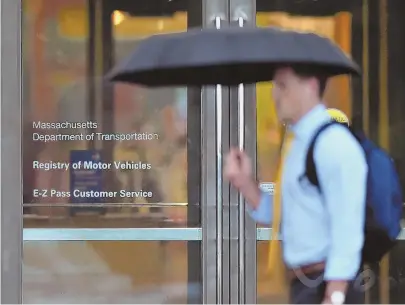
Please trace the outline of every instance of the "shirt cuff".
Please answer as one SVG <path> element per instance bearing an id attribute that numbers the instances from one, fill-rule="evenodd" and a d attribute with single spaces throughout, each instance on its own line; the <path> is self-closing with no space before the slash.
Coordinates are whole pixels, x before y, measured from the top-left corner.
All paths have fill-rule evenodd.
<path id="1" fill-rule="evenodd" d="M 249 214 L 255 221 L 259 223 L 268 225 L 271 224 L 272 216 L 272 200 L 273 196 L 266 192 L 262 191 L 259 205 L 254 209 L 247 205 L 247 210 Z"/>

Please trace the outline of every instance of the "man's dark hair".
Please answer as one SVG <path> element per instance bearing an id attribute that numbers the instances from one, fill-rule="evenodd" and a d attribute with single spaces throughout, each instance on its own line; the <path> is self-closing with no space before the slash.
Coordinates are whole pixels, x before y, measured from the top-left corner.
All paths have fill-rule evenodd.
<path id="1" fill-rule="evenodd" d="M 328 78 L 327 74 L 320 69 L 316 67 L 306 66 L 292 66 L 291 69 L 300 77 L 305 78 L 309 78 L 313 77 L 317 79 L 319 83 L 319 97 L 322 98 L 325 92 L 328 79 Z"/>

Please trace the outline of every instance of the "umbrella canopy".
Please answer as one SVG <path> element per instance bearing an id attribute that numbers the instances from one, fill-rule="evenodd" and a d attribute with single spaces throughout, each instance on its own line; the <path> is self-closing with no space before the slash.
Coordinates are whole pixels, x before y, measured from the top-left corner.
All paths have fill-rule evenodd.
<path id="1" fill-rule="evenodd" d="M 237 28 L 230 27 L 221 29 L 194 29 L 183 33 L 160 35 L 153 36 L 143 41 L 129 58 L 116 67 L 108 76 L 109 80 L 133 83 L 149 86 L 204 85 L 236 85 L 242 83 L 252 83 L 272 80 L 275 68 L 285 65 L 300 66 L 307 67 L 326 76 L 333 76 L 343 74 L 360 74 L 359 68 L 342 50 L 329 40 L 312 33 L 304 33 L 273 28 Z"/>

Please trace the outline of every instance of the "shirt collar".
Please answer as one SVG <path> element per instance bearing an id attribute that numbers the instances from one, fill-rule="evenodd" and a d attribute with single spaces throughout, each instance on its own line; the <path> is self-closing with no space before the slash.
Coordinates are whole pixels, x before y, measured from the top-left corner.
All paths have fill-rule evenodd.
<path id="1" fill-rule="evenodd" d="M 319 104 L 312 109 L 306 114 L 295 124 L 290 127 L 296 138 L 307 138 L 312 136 L 316 129 L 326 122 L 331 120 L 331 116 L 327 113 L 326 108 L 323 104 Z"/>

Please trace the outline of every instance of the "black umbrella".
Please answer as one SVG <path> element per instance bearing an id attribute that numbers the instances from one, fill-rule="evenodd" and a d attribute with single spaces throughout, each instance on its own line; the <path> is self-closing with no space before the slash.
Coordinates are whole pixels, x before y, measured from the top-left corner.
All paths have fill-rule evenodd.
<path id="1" fill-rule="evenodd" d="M 148 86 L 191 85 L 236 85 L 242 83 L 252 83 L 271 80 L 277 67 L 285 65 L 308 67 L 326 76 L 331 76 L 343 74 L 360 74 L 358 66 L 338 47 L 329 40 L 312 33 L 305 33 L 283 30 L 276 28 L 228 28 L 219 29 L 194 29 L 187 32 L 174 34 L 156 35 L 144 40 L 130 57 L 113 70 L 108 76 L 110 80 L 140 84 Z"/>

